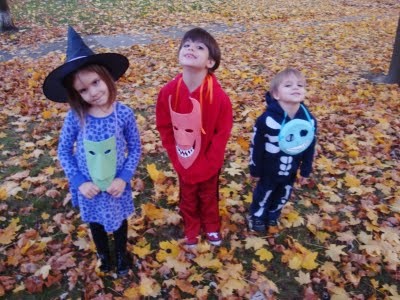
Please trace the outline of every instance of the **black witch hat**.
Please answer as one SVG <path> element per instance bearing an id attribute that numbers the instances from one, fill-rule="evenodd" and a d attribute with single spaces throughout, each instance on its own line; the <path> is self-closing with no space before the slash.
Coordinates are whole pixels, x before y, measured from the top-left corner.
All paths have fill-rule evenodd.
<path id="1" fill-rule="evenodd" d="M 105 53 L 95 54 L 84 42 L 78 33 L 70 26 L 68 28 L 68 40 L 66 56 L 66 62 L 52 71 L 46 78 L 43 85 L 43 91 L 46 97 L 51 100 L 57 102 L 67 102 L 67 91 L 63 84 L 63 81 L 66 76 L 76 71 L 85 65 L 96 64 L 106 67 L 115 81 L 119 79 L 126 71 L 129 65 L 128 59 L 123 55 L 115 53 Z"/>

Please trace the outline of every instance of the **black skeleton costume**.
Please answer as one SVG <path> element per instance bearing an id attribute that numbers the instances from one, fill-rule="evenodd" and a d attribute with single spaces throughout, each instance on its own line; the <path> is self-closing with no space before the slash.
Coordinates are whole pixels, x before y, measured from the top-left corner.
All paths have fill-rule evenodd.
<path id="1" fill-rule="evenodd" d="M 268 91 L 266 97 L 267 109 L 257 120 L 254 129 L 250 153 L 250 162 L 249 166 L 251 175 L 260 179 L 253 193 L 253 201 L 250 207 L 250 217 L 255 217 L 267 221 L 267 223 L 275 223 L 279 216 L 283 207 L 290 197 L 298 169 L 302 177 L 309 177 L 312 169 L 312 165 L 316 140 L 315 136 L 317 124 L 316 120 L 308 110 L 303 103 L 292 120 Z"/>

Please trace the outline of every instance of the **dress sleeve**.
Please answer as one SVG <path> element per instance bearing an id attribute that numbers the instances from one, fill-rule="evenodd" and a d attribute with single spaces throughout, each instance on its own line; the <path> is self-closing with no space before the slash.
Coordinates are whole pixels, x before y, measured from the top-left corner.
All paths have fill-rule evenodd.
<path id="1" fill-rule="evenodd" d="M 254 128 L 253 135 L 251 142 L 250 155 L 250 165 L 249 163 L 250 174 L 255 177 L 261 177 L 263 174 L 263 166 L 265 143 L 265 135 L 266 131 L 265 118 L 265 114 L 261 115 L 256 121 Z"/>
<path id="2" fill-rule="evenodd" d="M 134 174 L 140 160 L 141 154 L 141 146 L 140 137 L 133 111 L 126 107 L 129 111 L 124 122 L 123 134 L 125 139 L 128 152 L 122 169 L 118 172 L 117 177 L 122 178 L 125 182 L 129 183 Z"/>
<path id="3" fill-rule="evenodd" d="M 71 111 L 69 111 L 64 121 L 59 140 L 58 149 L 58 157 L 60 161 L 62 167 L 72 187 L 77 189 L 82 184 L 87 181 L 83 174 L 79 169 L 76 157 L 74 153 L 74 146 L 78 136 L 80 129 L 80 123 L 78 117 Z"/>

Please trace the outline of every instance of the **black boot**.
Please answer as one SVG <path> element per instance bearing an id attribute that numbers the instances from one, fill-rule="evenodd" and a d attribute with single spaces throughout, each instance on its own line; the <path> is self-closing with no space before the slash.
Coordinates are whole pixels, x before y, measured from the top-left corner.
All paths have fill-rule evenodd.
<path id="1" fill-rule="evenodd" d="M 124 220 L 118 230 L 114 231 L 113 236 L 114 234 L 115 247 L 116 261 L 117 275 L 119 276 L 123 276 L 127 275 L 131 266 L 131 262 L 129 257 L 128 257 L 126 248 L 127 246 L 127 232 L 128 228 L 127 224 L 127 220 Z"/>
<path id="2" fill-rule="evenodd" d="M 100 270 L 106 273 L 111 271 L 111 261 L 108 242 L 108 237 L 106 232 L 104 229 L 103 225 L 102 225 L 98 223 L 89 223 L 89 227 L 90 227 L 94 242 L 96 246 L 97 251 L 97 255 L 101 262 Z"/>

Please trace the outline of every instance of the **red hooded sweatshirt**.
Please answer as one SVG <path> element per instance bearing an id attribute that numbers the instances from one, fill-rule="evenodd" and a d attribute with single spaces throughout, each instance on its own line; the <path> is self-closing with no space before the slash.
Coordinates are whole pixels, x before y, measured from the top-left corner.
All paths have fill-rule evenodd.
<path id="1" fill-rule="evenodd" d="M 156 125 L 161 137 L 162 143 L 166 150 L 174 168 L 180 177 L 185 183 L 194 184 L 204 181 L 217 174 L 223 165 L 225 149 L 233 124 L 232 106 L 229 98 L 222 89 L 214 74 L 208 75 L 203 84 L 191 93 L 182 79 L 182 74 L 180 74 L 162 88 L 158 96 L 156 108 Z M 169 98 L 171 98 L 171 105 L 174 112 L 181 114 L 190 114 L 193 109 L 193 105 L 189 97 L 193 98 L 200 102 L 202 135 L 201 136 L 201 147 L 198 155 L 190 167 L 184 168 L 179 160 L 176 145 L 170 110 Z"/>

